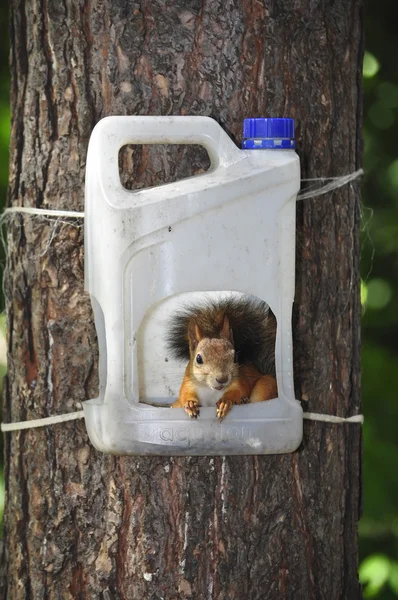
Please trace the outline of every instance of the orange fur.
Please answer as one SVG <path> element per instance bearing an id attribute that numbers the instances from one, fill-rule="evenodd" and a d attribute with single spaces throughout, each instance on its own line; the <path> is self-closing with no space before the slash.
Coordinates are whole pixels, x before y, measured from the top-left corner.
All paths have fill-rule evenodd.
<path id="1" fill-rule="evenodd" d="M 250 396 L 250 402 L 253 403 L 257 402 L 266 401 L 277 397 L 278 393 L 277 387 L 276 380 L 273 376 L 267 375 L 263 375 L 256 383 L 253 387 Z"/>
<path id="2" fill-rule="evenodd" d="M 276 397 L 278 393 L 276 381 L 274 377 L 270 375 L 264 375 L 252 364 L 245 364 L 240 366 L 238 374 L 226 389 L 222 397 L 217 403 L 217 416 L 220 421 L 226 416 L 234 404 L 239 405 L 246 402 L 254 403 L 269 400 Z M 196 418 L 199 414 L 200 404 L 197 393 L 197 384 L 192 376 L 191 361 L 187 366 L 181 387 L 179 397 L 171 406 L 174 408 L 184 408 L 188 415 L 192 418 Z"/>
<path id="3" fill-rule="evenodd" d="M 183 380 L 180 390 L 179 398 L 170 406 L 173 408 L 184 408 L 188 415 L 192 418 L 196 418 L 199 414 L 199 400 L 196 391 L 196 387 L 193 382 L 191 375 L 191 362 L 187 366 Z"/>

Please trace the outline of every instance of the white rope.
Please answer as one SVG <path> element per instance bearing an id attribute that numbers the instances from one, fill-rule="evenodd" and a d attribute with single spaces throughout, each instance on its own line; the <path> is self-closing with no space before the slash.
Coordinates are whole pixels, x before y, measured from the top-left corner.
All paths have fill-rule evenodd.
<path id="1" fill-rule="evenodd" d="M 340 177 L 345 177 L 353 175 L 355 179 L 356 178 L 363 174 L 363 169 L 360 169 L 350 174 L 345 176 L 329 177 L 325 177 L 309 178 L 301 179 L 301 182 L 310 182 L 325 181 L 338 180 L 342 178 Z"/>
<path id="2" fill-rule="evenodd" d="M 77 218 L 84 218 L 85 214 L 84 212 L 74 211 L 43 209 L 31 207 L 9 207 L 4 210 L 3 215 L 15 213 L 23 213 L 31 215 L 44 216 L 64 217 Z"/>
<path id="3" fill-rule="evenodd" d="M 44 418 L 18 422 L 8 423 L 1 423 L 1 431 L 6 432 L 37 428 L 64 422 L 71 421 L 84 418 L 84 411 L 76 411 L 78 412 L 73 412 Z"/>
<path id="4" fill-rule="evenodd" d="M 299 192 L 297 199 L 299 201 L 323 195 L 341 187 L 353 181 L 362 176 L 364 172 L 363 169 L 358 169 L 357 171 L 341 177 L 331 178 L 325 178 L 305 179 L 301 181 L 324 181 L 329 180 L 330 182 L 318 188 L 311 190 L 307 191 Z"/>
<path id="5" fill-rule="evenodd" d="M 364 415 L 357 415 L 346 418 L 331 415 L 327 415 L 315 413 L 307 413 L 303 412 L 303 418 L 309 420 L 326 422 L 335 423 L 358 423 L 362 424 L 364 421 Z"/>
<path id="6" fill-rule="evenodd" d="M 328 193 L 349 183 L 362 176 L 364 172 L 362 168 L 356 171 L 341 177 L 326 177 L 303 179 L 300 182 L 322 182 L 329 181 L 325 185 L 306 191 L 300 191 L 296 199 L 299 201 L 316 197 Z M 3 213 L 3 217 L 9 214 L 21 213 L 31 215 L 75 218 L 77 219 L 84 218 L 85 214 L 83 211 L 74 211 L 60 210 L 44 209 L 32 207 L 15 207 L 6 208 Z"/>
<path id="7" fill-rule="evenodd" d="M 39 419 L 10 423 L 1 423 L 1 432 L 7 432 L 23 430 L 37 428 L 75 420 L 84 418 L 84 411 L 76 411 L 78 412 L 67 413 L 55 416 Z M 303 419 L 333 423 L 363 423 L 364 419 L 363 415 L 358 415 L 347 418 L 330 415 L 314 413 L 303 413 Z"/>

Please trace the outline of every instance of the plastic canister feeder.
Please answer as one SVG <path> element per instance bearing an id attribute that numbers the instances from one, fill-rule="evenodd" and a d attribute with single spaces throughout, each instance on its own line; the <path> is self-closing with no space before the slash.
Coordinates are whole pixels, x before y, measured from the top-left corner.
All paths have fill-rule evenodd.
<path id="1" fill-rule="evenodd" d="M 291 321 L 295 273 L 295 227 L 296 197 L 300 184 L 299 160 L 294 150 L 294 123 L 292 119 L 245 119 L 243 149 L 238 149 L 217 122 L 207 117 L 112 116 L 101 120 L 93 130 L 87 155 L 85 203 L 85 287 L 91 297 L 99 345 L 100 396 L 84 403 L 86 425 L 91 441 L 98 450 L 114 454 L 201 455 L 266 454 L 289 452 L 297 448 L 302 438 L 302 409 L 294 394 L 293 382 Z M 216 421 L 215 408 L 202 408 L 198 420 L 191 420 L 182 409 L 167 408 L 178 395 L 185 367 L 168 358 L 162 333 L 170 316 L 188 300 L 200 299 L 205 292 L 206 297 L 229 293 L 254 295 L 268 303 L 277 318 L 275 358 L 278 398 L 264 402 L 234 407 L 221 424 Z M 153 188 L 130 192 L 121 185 L 118 166 L 118 151 L 126 144 L 197 144 L 205 146 L 212 165 L 206 173 Z M 148 402 L 165 404 L 165 408 L 149 406 Z"/>

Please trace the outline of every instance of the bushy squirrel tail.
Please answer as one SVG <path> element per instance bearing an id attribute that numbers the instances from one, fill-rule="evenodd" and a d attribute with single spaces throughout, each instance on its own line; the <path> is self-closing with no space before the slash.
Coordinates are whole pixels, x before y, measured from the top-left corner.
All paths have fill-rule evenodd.
<path id="1" fill-rule="evenodd" d="M 176 360 L 190 360 L 189 350 L 188 331 L 189 324 L 193 319 L 199 327 L 205 337 L 215 338 L 219 337 L 224 315 L 227 316 L 232 329 L 235 349 L 238 363 L 253 362 L 262 373 L 275 375 L 275 354 L 276 320 L 274 315 L 266 303 L 255 297 L 249 296 L 233 297 L 217 300 L 209 300 L 199 303 L 194 303 L 175 313 L 170 322 L 166 334 L 166 346 Z"/>

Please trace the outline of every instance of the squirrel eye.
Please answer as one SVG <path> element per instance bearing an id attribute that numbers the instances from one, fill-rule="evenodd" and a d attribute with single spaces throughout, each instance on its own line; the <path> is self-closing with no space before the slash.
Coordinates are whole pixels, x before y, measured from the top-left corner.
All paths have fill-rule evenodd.
<path id="1" fill-rule="evenodd" d="M 199 364 L 203 364 L 203 360 L 201 355 L 199 354 L 197 354 L 196 358 L 196 362 Z"/>

